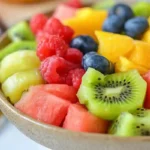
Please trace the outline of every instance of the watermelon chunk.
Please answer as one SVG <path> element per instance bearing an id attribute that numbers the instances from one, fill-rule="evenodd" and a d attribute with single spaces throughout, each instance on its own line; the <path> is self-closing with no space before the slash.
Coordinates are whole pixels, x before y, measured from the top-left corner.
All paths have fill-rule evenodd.
<path id="1" fill-rule="evenodd" d="M 78 8 L 74 8 L 65 4 L 60 4 L 56 9 L 53 15 L 53 17 L 54 17 L 62 21 L 66 19 L 68 19 L 74 17 L 76 13 L 77 9 Z"/>
<path id="2" fill-rule="evenodd" d="M 68 113 L 63 124 L 63 128 L 75 131 L 86 132 L 102 133 L 106 133 L 106 132 L 108 128 L 108 121 L 106 121 L 97 117 L 93 115 L 89 112 L 87 110 L 85 107 L 79 104 L 73 104 L 69 106 Z"/>
<path id="3" fill-rule="evenodd" d="M 45 90 L 38 86 L 32 86 L 26 94 L 24 94 L 19 102 L 15 104 L 15 107 L 27 115 L 28 115 L 33 118 L 48 124 L 59 126 L 61 125 L 66 116 L 69 106 L 72 103 L 62 98 L 56 96 L 50 93 L 45 91 Z"/>

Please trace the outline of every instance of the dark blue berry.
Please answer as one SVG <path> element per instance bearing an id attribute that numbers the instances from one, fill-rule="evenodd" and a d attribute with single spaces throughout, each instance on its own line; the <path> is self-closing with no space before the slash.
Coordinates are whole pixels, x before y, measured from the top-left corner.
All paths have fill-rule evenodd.
<path id="1" fill-rule="evenodd" d="M 73 39 L 70 44 L 70 47 L 79 49 L 83 54 L 85 54 L 89 52 L 94 51 L 96 52 L 98 48 L 98 44 L 96 43 L 92 37 L 85 35 L 80 35 L 82 36 L 78 36 Z"/>
<path id="2" fill-rule="evenodd" d="M 82 63 L 84 69 L 86 70 L 90 67 L 91 68 L 93 68 L 99 71 L 104 74 L 109 74 L 114 73 L 114 67 L 112 63 L 107 59 L 106 58 L 95 53 L 96 54 L 92 53 L 86 53 L 88 54 L 84 55 Z"/>
<path id="3" fill-rule="evenodd" d="M 114 15 L 120 16 L 120 18 L 121 18 L 125 21 L 135 16 L 134 15 L 134 14 L 132 10 L 128 5 L 120 3 L 121 4 L 117 4 L 112 7 L 109 12 L 109 16 Z"/>
<path id="4" fill-rule="evenodd" d="M 137 17 L 133 18 L 129 20 L 125 23 L 124 29 L 126 34 L 127 35 L 133 38 L 138 38 L 140 36 L 148 29 L 149 25 L 147 19 L 143 17 Z"/>
<path id="5" fill-rule="evenodd" d="M 124 20 L 120 17 L 116 15 L 112 15 L 108 17 L 104 22 L 103 27 L 103 31 L 111 32 L 116 33 L 121 33 L 122 29 L 123 31 L 124 24 Z"/>

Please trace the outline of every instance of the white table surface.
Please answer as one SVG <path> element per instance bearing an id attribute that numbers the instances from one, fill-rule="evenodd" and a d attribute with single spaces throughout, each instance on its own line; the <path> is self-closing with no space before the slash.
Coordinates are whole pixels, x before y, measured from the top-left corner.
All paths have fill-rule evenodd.
<path id="1" fill-rule="evenodd" d="M 0 150 L 48 150 L 48 149 L 38 144 L 31 140 L 20 132 L 17 128 L 10 123 L 7 120 L 6 123 L 4 127 L 1 129 L 0 127 Z"/>

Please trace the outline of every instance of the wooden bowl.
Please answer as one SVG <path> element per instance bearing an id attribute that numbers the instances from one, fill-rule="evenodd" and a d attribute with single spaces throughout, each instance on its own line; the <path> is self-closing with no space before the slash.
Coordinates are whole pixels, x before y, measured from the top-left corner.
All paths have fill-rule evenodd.
<path id="1" fill-rule="evenodd" d="M 106 134 L 107 135 L 101 134 L 83 133 L 79 132 L 75 132 L 67 130 L 54 126 L 45 124 L 41 122 L 35 120 L 28 116 L 27 116 L 16 109 L 7 99 L 0 90 L 0 108 L 6 117 L 23 133 L 30 138 L 39 143 L 51 149 L 56 150 L 149 150 L 150 148 L 150 137 L 132 137 L 126 138 L 122 137 L 118 137 Z M 7 33 L 5 33 L 0 39 L 0 48 L 1 48 L 7 45 L 10 41 L 7 35 Z"/>

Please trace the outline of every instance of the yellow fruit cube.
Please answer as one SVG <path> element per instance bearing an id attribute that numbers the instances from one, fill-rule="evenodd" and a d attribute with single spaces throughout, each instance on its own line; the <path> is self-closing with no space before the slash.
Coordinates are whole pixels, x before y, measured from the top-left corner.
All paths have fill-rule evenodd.
<path id="1" fill-rule="evenodd" d="M 115 34 L 107 32 L 100 31 L 96 31 L 95 33 L 98 39 L 99 43 L 99 48 L 98 53 L 102 55 L 111 61 L 115 63 L 116 62 L 118 61 L 120 56 L 124 56 L 128 55 L 129 52 L 133 49 L 134 49 L 134 40 L 131 38 L 127 36 L 118 34 Z"/>
<path id="2" fill-rule="evenodd" d="M 115 69 L 116 72 L 124 72 L 135 69 L 139 71 L 138 72 L 142 75 L 146 73 L 147 71 L 148 73 L 148 69 L 143 67 L 139 65 L 137 65 L 132 62 L 131 61 L 124 57 L 120 57 L 118 61 L 116 62 Z"/>
<path id="3" fill-rule="evenodd" d="M 150 43 L 150 28 L 143 34 L 142 39 L 142 41 Z"/>
<path id="4" fill-rule="evenodd" d="M 144 67 L 150 69 L 150 44 L 142 41 L 136 41 L 135 39 L 135 48 L 132 52 L 129 58 L 129 60 L 136 64 Z"/>
<path id="5" fill-rule="evenodd" d="M 107 16 L 107 11 L 101 10 L 95 10 L 91 8 L 87 8 L 89 7 L 85 8 L 82 8 L 77 11 L 76 16 L 70 19 L 64 21 L 64 24 L 71 27 L 75 32 L 75 35 L 73 36 L 82 35 L 88 35 L 94 38 L 95 39 L 96 39 L 95 34 L 94 35 L 95 30 L 101 30 L 102 28 L 103 23 Z"/>

